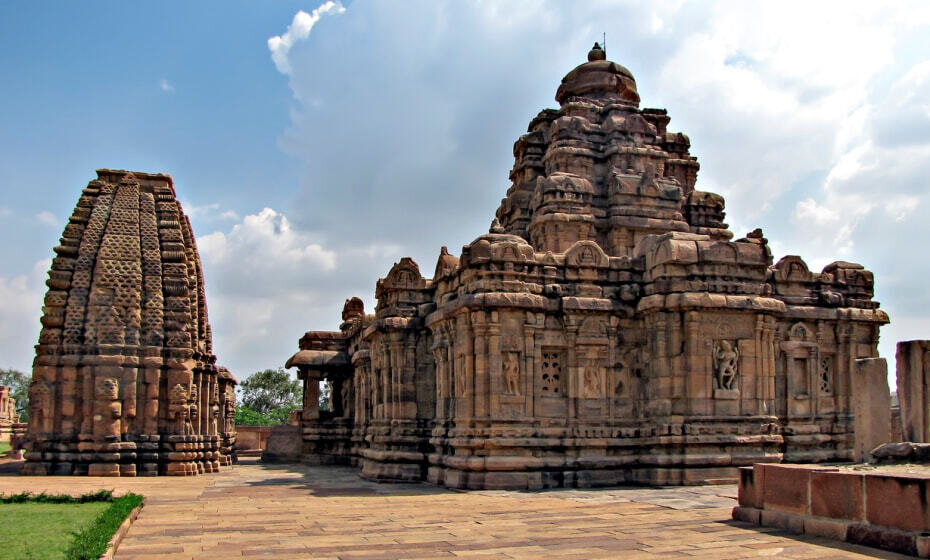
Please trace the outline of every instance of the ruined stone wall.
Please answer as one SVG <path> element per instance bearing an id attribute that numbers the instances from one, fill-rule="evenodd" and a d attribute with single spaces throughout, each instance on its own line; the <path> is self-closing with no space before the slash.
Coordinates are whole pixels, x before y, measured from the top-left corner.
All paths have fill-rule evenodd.
<path id="1" fill-rule="evenodd" d="M 214 472 L 225 460 L 220 450 L 221 434 L 234 432 L 227 410 L 221 408 L 220 385 L 225 396 L 231 377 L 219 382 L 207 312 L 201 264 L 190 224 L 177 200 L 170 176 L 98 169 L 98 177 L 86 186 L 65 229 L 51 266 L 30 390 L 30 422 L 26 443 L 24 474 L 79 474 L 121 476 Z"/>

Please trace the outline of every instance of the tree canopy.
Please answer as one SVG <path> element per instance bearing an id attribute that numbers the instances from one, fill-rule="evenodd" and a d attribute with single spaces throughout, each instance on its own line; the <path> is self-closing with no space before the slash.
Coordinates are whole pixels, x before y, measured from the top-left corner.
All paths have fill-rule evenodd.
<path id="1" fill-rule="evenodd" d="M 240 425 L 278 425 L 287 423 L 290 412 L 300 407 L 302 403 L 302 386 L 300 381 L 293 379 L 289 373 L 282 368 L 276 370 L 270 369 L 255 373 L 241 382 L 239 386 L 240 404 L 237 408 L 236 417 L 236 423 Z"/>

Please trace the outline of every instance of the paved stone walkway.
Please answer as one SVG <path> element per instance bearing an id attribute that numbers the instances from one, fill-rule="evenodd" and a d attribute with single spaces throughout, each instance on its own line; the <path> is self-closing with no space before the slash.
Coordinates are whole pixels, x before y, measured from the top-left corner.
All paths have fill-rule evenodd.
<path id="1" fill-rule="evenodd" d="M 611 558 L 634 559 L 683 558 L 727 559 L 765 557 L 800 559 L 902 558 L 906 557 L 869 548 L 815 538 L 797 537 L 770 529 L 760 529 L 729 519 L 736 491 L 734 486 L 667 488 L 622 488 L 587 490 L 453 492 L 425 484 L 376 484 L 360 480 L 352 468 L 254 464 L 237 466 L 215 475 L 185 478 L 172 477 L 124 479 L 0 476 L 0 494 L 24 490 L 79 493 L 102 488 L 145 494 L 147 503 L 117 553 L 116 560 L 151 559 L 223 559 L 237 557 L 340 559 L 431 558 Z"/>

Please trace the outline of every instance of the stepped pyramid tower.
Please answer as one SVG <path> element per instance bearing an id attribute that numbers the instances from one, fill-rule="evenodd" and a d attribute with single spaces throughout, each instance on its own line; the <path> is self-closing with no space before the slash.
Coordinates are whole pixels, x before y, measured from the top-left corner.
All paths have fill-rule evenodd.
<path id="1" fill-rule="evenodd" d="M 30 390 L 30 418 L 23 474 L 68 474 L 109 476 L 186 475 L 216 471 L 231 461 L 230 449 L 234 440 L 234 376 L 216 365 L 206 307 L 203 274 L 192 229 L 177 200 L 171 176 L 101 169 L 81 194 L 52 260 Z"/>

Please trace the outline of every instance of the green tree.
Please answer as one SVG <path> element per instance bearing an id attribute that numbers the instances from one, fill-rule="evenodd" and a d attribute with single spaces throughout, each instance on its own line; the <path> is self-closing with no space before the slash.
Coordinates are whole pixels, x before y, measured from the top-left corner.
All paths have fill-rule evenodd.
<path id="1" fill-rule="evenodd" d="M 31 380 L 29 376 L 17 370 L 0 368 L 0 385 L 11 387 L 11 395 L 16 401 L 16 410 L 20 417 L 21 422 L 28 422 L 28 391 Z"/>
<path id="2" fill-rule="evenodd" d="M 301 407 L 302 391 L 301 382 L 292 378 L 282 367 L 276 370 L 269 369 L 256 373 L 241 382 L 239 386 L 240 404 L 237 408 L 236 423 L 242 425 L 275 425 L 286 424 L 290 412 Z"/>

